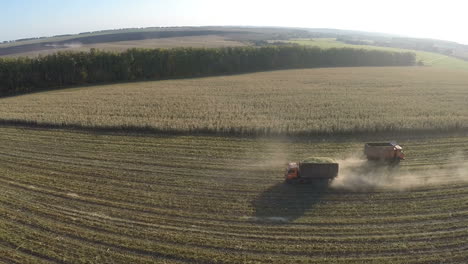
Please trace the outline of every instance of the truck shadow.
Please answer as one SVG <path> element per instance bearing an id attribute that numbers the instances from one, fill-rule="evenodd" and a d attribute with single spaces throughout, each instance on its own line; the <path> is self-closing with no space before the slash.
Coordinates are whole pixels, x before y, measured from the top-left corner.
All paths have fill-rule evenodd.
<path id="1" fill-rule="evenodd" d="M 328 183 L 288 184 L 281 182 L 271 187 L 266 190 L 252 202 L 255 210 L 255 216 L 253 219 L 259 222 L 270 223 L 274 223 L 278 224 L 291 222 L 304 215 L 306 211 L 311 209 L 320 202 L 322 198 L 327 191 L 328 187 Z"/>

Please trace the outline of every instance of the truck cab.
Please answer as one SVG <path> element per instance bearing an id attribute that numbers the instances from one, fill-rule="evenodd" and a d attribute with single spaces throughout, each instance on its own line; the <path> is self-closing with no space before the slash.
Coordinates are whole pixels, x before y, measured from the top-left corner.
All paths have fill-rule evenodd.
<path id="1" fill-rule="evenodd" d="M 328 183 L 336 177 L 337 177 L 338 173 L 339 166 L 337 162 L 332 159 L 328 158 L 318 157 L 310 157 L 306 159 L 299 162 L 291 162 L 287 164 L 287 167 L 284 175 L 286 183 L 312 183 L 316 184 L 321 183 Z"/>
<path id="2" fill-rule="evenodd" d="M 404 155 L 403 150 L 401 146 L 395 144 L 394 147 L 395 155 L 395 159 L 404 160 L 405 158 L 405 153 Z"/>
<path id="3" fill-rule="evenodd" d="M 287 164 L 287 166 L 285 174 L 285 180 L 288 182 L 293 181 L 293 180 L 298 178 L 299 176 L 299 165 L 296 163 L 298 162 L 291 162 Z"/>

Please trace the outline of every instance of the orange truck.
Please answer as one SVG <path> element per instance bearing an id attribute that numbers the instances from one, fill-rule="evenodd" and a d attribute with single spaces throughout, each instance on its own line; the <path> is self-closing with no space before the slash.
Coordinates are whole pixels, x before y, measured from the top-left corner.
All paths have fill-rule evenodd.
<path id="1" fill-rule="evenodd" d="M 400 160 L 404 160 L 405 156 L 403 150 L 401 146 L 395 143 L 390 143 L 386 142 L 384 143 L 366 143 L 364 149 L 364 153 L 368 160 L 386 161 L 391 162 L 399 162 Z"/>
<path id="2" fill-rule="evenodd" d="M 312 157 L 299 162 L 291 162 L 287 164 L 285 175 L 285 183 L 328 183 L 332 181 L 338 174 L 339 167 L 338 163 L 331 159 L 327 158 L 322 158 Z"/>

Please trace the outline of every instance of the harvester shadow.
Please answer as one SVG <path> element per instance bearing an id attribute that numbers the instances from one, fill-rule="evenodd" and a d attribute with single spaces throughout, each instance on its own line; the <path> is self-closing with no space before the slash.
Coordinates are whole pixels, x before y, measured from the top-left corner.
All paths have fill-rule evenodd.
<path id="1" fill-rule="evenodd" d="M 328 187 L 328 183 L 289 184 L 283 183 L 279 183 L 264 191 L 264 192 L 252 202 L 255 209 L 255 215 L 254 219 L 259 222 L 272 223 L 278 223 L 278 224 L 291 222 L 299 218 L 321 201 L 322 198 L 327 191 Z"/>

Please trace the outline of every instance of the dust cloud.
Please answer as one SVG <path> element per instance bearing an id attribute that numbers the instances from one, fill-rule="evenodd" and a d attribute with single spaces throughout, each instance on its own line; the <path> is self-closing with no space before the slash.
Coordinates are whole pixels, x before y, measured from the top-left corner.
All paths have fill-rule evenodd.
<path id="1" fill-rule="evenodd" d="M 258 169 L 267 170 L 276 169 L 278 168 L 285 169 L 287 164 L 290 160 L 288 149 L 285 146 L 285 144 L 277 143 L 267 143 L 262 146 L 262 148 L 260 152 L 264 154 L 261 156 L 257 156 L 253 159 L 254 161 L 246 165 L 249 166 L 254 167 Z"/>
<path id="2" fill-rule="evenodd" d="M 463 182 L 468 182 L 468 163 L 463 155 L 457 154 L 448 160 L 447 165 L 441 166 L 432 166 L 422 169 L 415 169 L 411 170 L 404 166 L 381 163 L 368 161 L 364 159 L 355 157 L 351 157 L 338 161 L 340 168 L 338 177 L 332 182 L 331 187 L 337 189 L 342 189 L 354 191 L 363 191 L 375 189 L 380 189 L 403 190 L 431 185 L 456 183 Z"/>
<path id="3" fill-rule="evenodd" d="M 339 172 L 338 177 L 333 180 L 330 186 L 331 189 L 354 191 L 369 191 L 377 189 L 381 189 L 401 191 L 416 188 L 421 188 L 427 186 L 441 184 L 454 184 L 462 182 L 468 182 L 468 158 L 464 152 L 458 152 L 447 158 L 442 161 L 438 161 L 433 164 L 417 165 L 419 162 L 410 161 L 401 161 L 401 164 L 390 164 L 383 162 L 377 162 L 369 161 L 362 155 L 355 155 L 343 156 L 347 158 L 336 159 L 339 164 Z M 269 143 L 263 144 L 259 152 L 255 158 L 250 157 L 251 162 L 247 162 L 245 166 L 262 172 L 271 171 L 277 171 L 281 170 L 281 175 L 286 167 L 288 161 L 295 161 L 293 153 L 288 147 L 287 140 L 281 143 Z M 427 164 L 427 160 L 422 162 Z"/>

